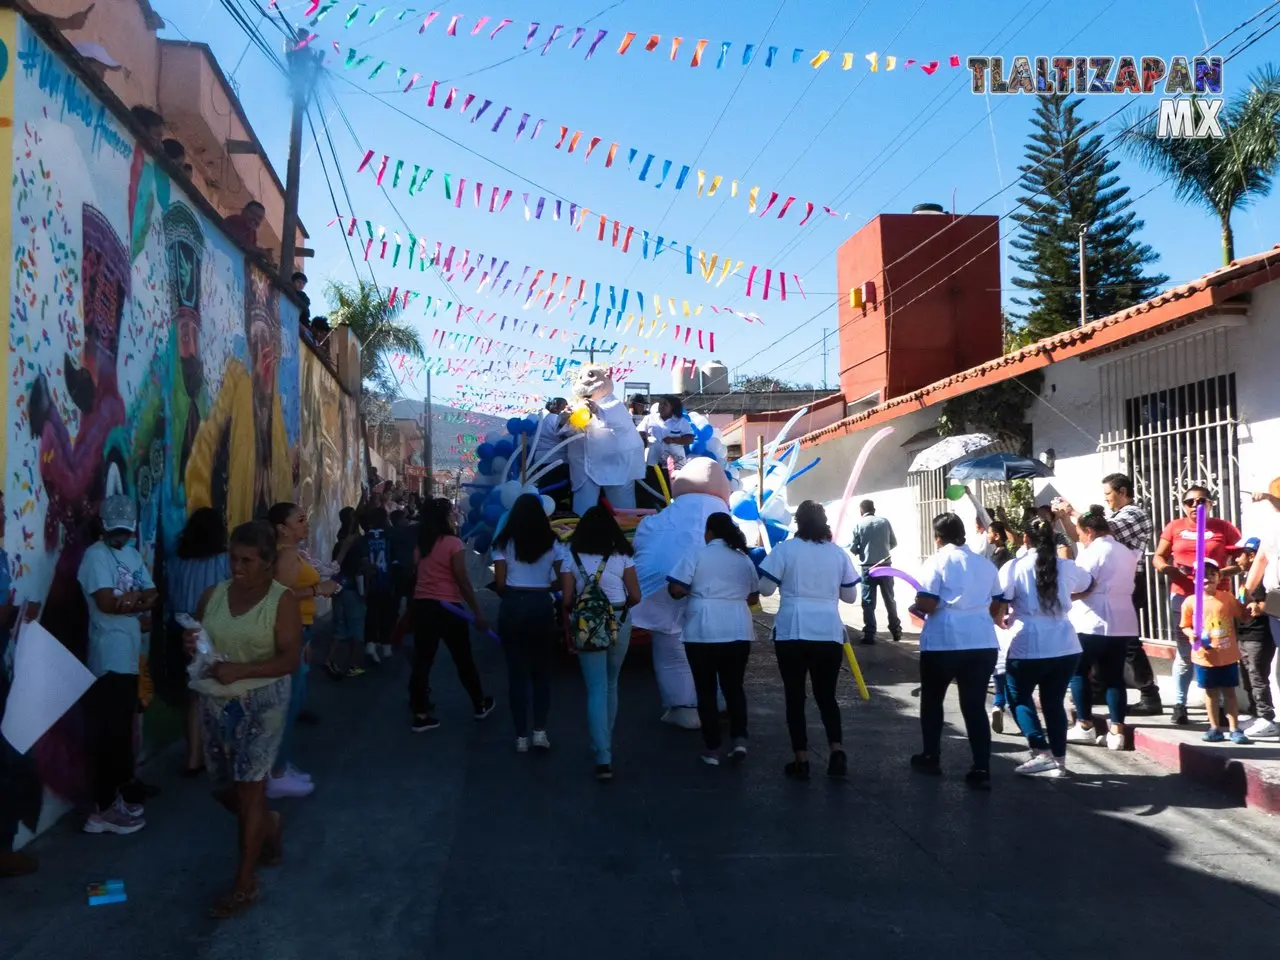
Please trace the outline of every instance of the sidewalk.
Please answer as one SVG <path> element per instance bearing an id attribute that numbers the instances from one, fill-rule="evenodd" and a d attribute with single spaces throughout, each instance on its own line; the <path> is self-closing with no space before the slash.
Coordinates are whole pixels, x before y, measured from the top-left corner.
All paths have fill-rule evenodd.
<path id="1" fill-rule="evenodd" d="M 1201 690 L 1193 684 L 1189 699 L 1191 724 L 1184 727 L 1173 726 L 1169 721 L 1168 707 L 1174 702 L 1173 679 L 1167 672 L 1172 660 L 1153 660 L 1166 712 L 1162 717 L 1132 717 L 1127 725 L 1132 749 L 1163 767 L 1197 782 L 1219 790 L 1237 804 L 1271 814 L 1280 814 L 1280 738 L 1261 739 L 1249 746 L 1204 743 L 1200 738 L 1207 728 Z M 894 644 L 882 633 L 876 646 L 893 648 L 914 659 L 918 656 L 918 634 L 906 633 L 902 643 Z M 1105 723 L 1105 706 L 1094 705 L 1100 729 Z M 1017 732 L 1010 719 L 1005 729 Z M 1136 692 L 1130 691 L 1131 704 L 1136 702 Z M 860 626 L 859 610 L 855 616 Z"/>

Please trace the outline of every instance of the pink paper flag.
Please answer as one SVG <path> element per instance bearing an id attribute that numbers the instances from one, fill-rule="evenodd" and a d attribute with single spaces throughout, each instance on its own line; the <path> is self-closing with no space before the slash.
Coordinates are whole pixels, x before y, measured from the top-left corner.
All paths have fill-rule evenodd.
<path id="1" fill-rule="evenodd" d="M 449 91 L 443 104 L 443 109 L 448 110 L 451 108 L 454 99 L 457 93 L 457 87 L 450 87 Z"/>
<path id="2" fill-rule="evenodd" d="M 772 192 L 765 208 L 761 213 L 759 217 L 763 218 L 769 211 L 779 196 L 776 191 Z"/>
<path id="3" fill-rule="evenodd" d="M 939 61 L 932 61 L 928 64 L 922 64 L 921 69 L 928 75 L 933 75 L 937 70 L 939 66 Z"/>
<path id="4" fill-rule="evenodd" d="M 446 31 L 448 36 L 456 36 L 456 32 L 457 24 L 464 15 L 462 14 L 454 14 Z"/>
<path id="5" fill-rule="evenodd" d="M 403 92 L 406 93 L 410 91 L 421 77 L 421 73 L 414 73 L 411 78 L 407 86 L 405 87 Z"/>
<path id="6" fill-rule="evenodd" d="M 789 208 L 795 200 L 794 195 L 786 200 L 778 215 L 778 219 L 783 219 Z"/>
<path id="7" fill-rule="evenodd" d="M 803 219 L 801 220 L 799 225 L 802 226 L 809 221 L 814 209 L 814 203 L 806 201 L 806 213 Z"/>
<path id="8" fill-rule="evenodd" d="M 440 81 L 436 80 L 433 80 L 429 89 L 429 94 L 426 103 L 428 107 L 434 107 L 434 103 L 437 91 Z"/>
<path id="9" fill-rule="evenodd" d="M 422 34 L 427 28 L 439 15 L 439 11 L 432 11 L 427 15 L 419 29 L 418 33 Z"/>
<path id="10" fill-rule="evenodd" d="M 768 300 L 771 281 L 772 269 L 766 269 L 765 273 L 764 290 L 762 300 Z"/>
<path id="11" fill-rule="evenodd" d="M 368 150 L 365 156 L 359 166 L 356 172 L 358 174 L 368 167 L 376 153 L 372 150 Z"/>
<path id="12" fill-rule="evenodd" d="M 466 178 L 464 177 L 459 178 L 458 188 L 455 195 L 455 208 L 460 208 L 461 202 L 465 188 Z"/>
<path id="13" fill-rule="evenodd" d="M 475 98 L 474 94 L 470 93 L 466 94 L 460 107 L 460 113 L 465 113 Z"/>
<path id="14" fill-rule="evenodd" d="M 483 186 L 481 182 L 476 182 L 474 185 L 474 192 L 475 200 L 474 198 L 475 207 L 479 210 L 480 203 L 480 199 Z"/>
<path id="15" fill-rule="evenodd" d="M 602 138 L 598 136 L 593 136 L 584 155 L 584 163 L 588 161 L 591 154 L 599 143 L 601 142 Z"/>
<path id="16" fill-rule="evenodd" d="M 797 275 L 793 273 L 793 280 L 800 291 L 801 295 L 803 299 L 808 299 L 801 284 L 800 279 Z"/>
<path id="17" fill-rule="evenodd" d="M 491 17 L 487 15 L 480 17 L 475 26 L 471 32 L 472 37 L 473 36 L 477 35 L 484 26 L 490 21 Z"/>
<path id="18" fill-rule="evenodd" d="M 786 289 L 785 272 L 779 270 L 780 292 L 780 299 L 784 301 L 786 300 Z"/>
<path id="19" fill-rule="evenodd" d="M 320 5 L 321 0 L 311 0 L 310 4 L 303 15 L 304 18 L 312 16 L 316 11 Z"/>
<path id="20" fill-rule="evenodd" d="M 376 177 L 376 184 L 381 185 L 389 162 L 389 158 L 387 155 L 383 155 Z"/>
<path id="21" fill-rule="evenodd" d="M 499 31 L 500 31 L 506 26 L 514 22 L 510 19 L 504 18 L 490 34 L 489 39 L 494 39 Z"/>
<path id="22" fill-rule="evenodd" d="M 953 68 L 958 68 L 961 64 L 961 60 L 959 55 L 954 54 L 950 55 L 949 62 L 949 66 Z"/>
<path id="23" fill-rule="evenodd" d="M 756 265 L 752 265 L 748 277 L 746 291 L 746 296 L 750 297 L 752 294 L 752 290 L 755 276 L 758 268 Z"/>
<path id="24" fill-rule="evenodd" d="M 709 351 L 713 353 L 715 352 L 715 336 L 712 330 L 709 334 Z"/>
<path id="25" fill-rule="evenodd" d="M 503 198 L 498 212 L 502 212 L 505 209 L 513 194 L 513 190 L 507 189 Z M 505 268 L 505 262 L 504 264 L 504 270 Z"/>

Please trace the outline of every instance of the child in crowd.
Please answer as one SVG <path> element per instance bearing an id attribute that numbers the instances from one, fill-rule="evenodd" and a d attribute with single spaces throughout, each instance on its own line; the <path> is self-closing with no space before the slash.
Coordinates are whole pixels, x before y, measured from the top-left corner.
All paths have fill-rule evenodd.
<path id="1" fill-rule="evenodd" d="M 1246 578 L 1257 558 L 1260 547 L 1260 538 L 1253 537 L 1240 542 L 1237 546 L 1241 579 L 1237 599 L 1245 609 L 1246 614 L 1237 627 L 1237 631 L 1246 707 L 1242 713 L 1252 716 L 1255 720 L 1244 730 L 1250 738 L 1280 736 L 1280 728 L 1275 721 L 1275 712 L 1270 680 L 1275 651 L 1275 645 L 1264 603 L 1266 594 L 1265 588 L 1259 586 L 1250 593 L 1245 585 Z"/>
<path id="2" fill-rule="evenodd" d="M 1239 651 L 1235 623 L 1247 615 L 1235 597 L 1225 590 L 1218 590 L 1222 582 L 1217 559 L 1206 557 L 1204 563 L 1203 637 L 1196 637 L 1194 624 L 1195 602 L 1183 603 L 1181 615 L 1182 631 L 1192 644 L 1192 658 L 1198 685 L 1203 689 L 1210 726 L 1202 739 L 1207 742 L 1221 742 L 1229 738 L 1235 744 L 1253 743 L 1238 726 L 1238 707 L 1236 689 L 1239 683 Z M 1225 709 L 1229 734 L 1223 732 L 1222 713 Z"/>

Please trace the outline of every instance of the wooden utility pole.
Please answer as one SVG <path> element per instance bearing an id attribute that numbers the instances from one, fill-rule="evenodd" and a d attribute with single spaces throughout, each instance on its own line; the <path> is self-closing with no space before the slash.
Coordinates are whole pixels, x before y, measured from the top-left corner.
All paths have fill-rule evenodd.
<path id="1" fill-rule="evenodd" d="M 595 362 L 595 355 L 598 350 L 605 356 L 611 356 L 613 351 L 611 347 L 608 351 L 596 347 L 596 338 L 593 338 L 589 346 L 585 348 L 577 348 L 569 350 L 571 354 L 588 354 L 590 364 Z"/>
<path id="2" fill-rule="evenodd" d="M 281 240 L 280 277 L 282 283 L 289 286 L 295 269 L 296 244 L 299 220 L 298 213 L 303 125 L 307 107 L 319 67 L 319 59 L 309 48 L 289 50 L 287 56 L 292 105 L 292 112 Z"/>

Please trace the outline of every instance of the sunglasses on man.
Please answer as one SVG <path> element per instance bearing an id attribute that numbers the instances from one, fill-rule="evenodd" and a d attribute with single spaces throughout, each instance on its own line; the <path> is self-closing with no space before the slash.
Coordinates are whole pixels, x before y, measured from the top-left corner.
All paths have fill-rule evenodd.
<path id="1" fill-rule="evenodd" d="M 1211 498 L 1205 497 L 1194 497 L 1183 500 L 1184 506 L 1191 507 L 1197 507 L 1202 504 L 1208 505 L 1212 505 L 1213 501 Z"/>

